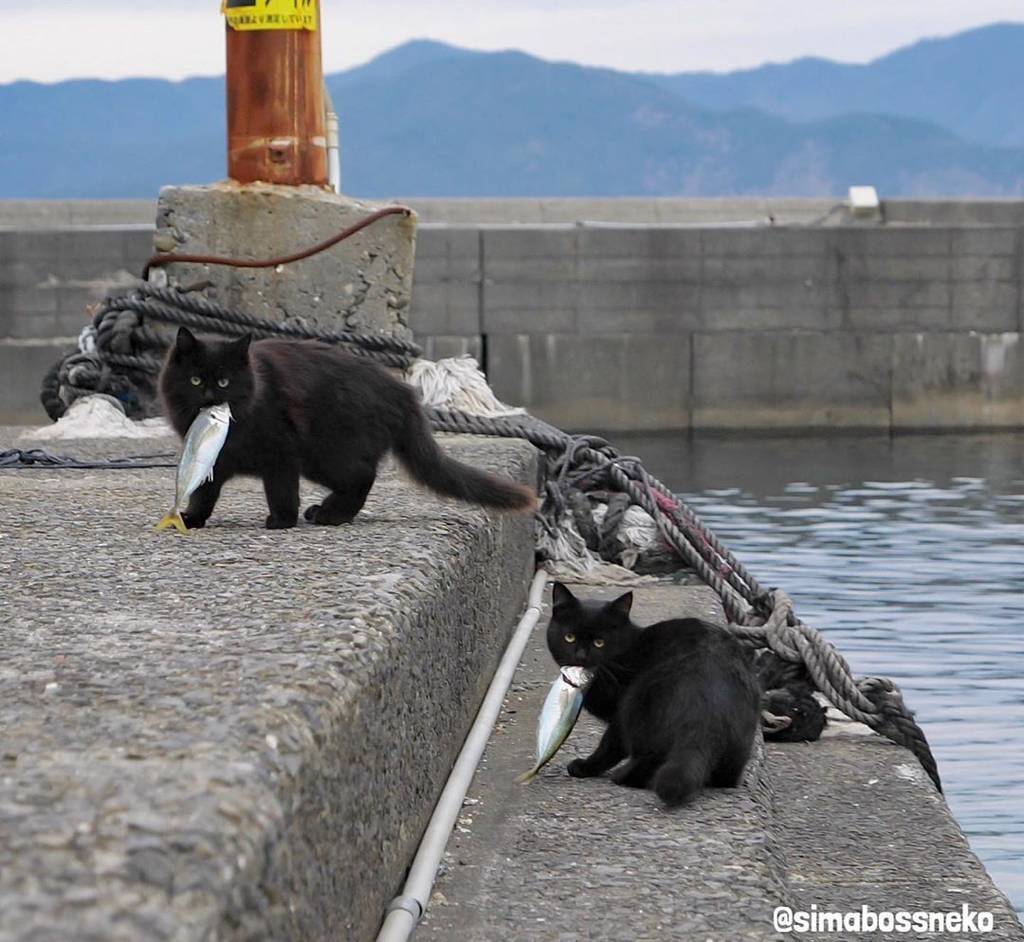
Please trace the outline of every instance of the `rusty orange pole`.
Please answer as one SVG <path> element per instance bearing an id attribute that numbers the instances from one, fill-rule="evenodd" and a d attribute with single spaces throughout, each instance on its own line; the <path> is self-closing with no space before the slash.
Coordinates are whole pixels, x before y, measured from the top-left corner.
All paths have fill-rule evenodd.
<path id="1" fill-rule="evenodd" d="M 241 184 L 259 181 L 292 185 L 305 184 L 328 185 L 328 173 L 321 51 L 319 5 L 313 0 L 266 3 L 252 0 L 225 0 L 226 21 L 228 176 Z M 245 15 L 247 10 L 255 11 L 314 6 L 315 29 L 232 27 L 232 16 Z"/>

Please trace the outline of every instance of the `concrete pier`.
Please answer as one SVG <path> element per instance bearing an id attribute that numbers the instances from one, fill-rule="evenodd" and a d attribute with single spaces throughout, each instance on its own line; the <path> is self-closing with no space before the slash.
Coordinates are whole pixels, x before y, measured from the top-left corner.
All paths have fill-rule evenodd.
<path id="1" fill-rule="evenodd" d="M 667 942 L 802 939 L 854 942 L 892 938 L 958 938 L 954 935 L 863 933 L 779 934 L 773 928 L 773 909 L 848 911 L 960 911 L 962 905 L 993 914 L 993 933 L 965 937 L 1024 941 L 1024 930 L 1005 896 L 994 886 L 945 805 L 912 754 L 836 714 L 823 739 L 813 744 L 760 744 L 739 789 L 708 790 L 687 806 L 667 813 L 652 792 L 618 787 L 607 778 L 571 779 L 564 770 L 571 758 L 590 754 L 603 727 L 585 714 L 561 751 L 531 784 L 517 784 L 514 777 L 532 765 L 536 719 L 556 669 L 545 646 L 543 618 L 523 659 L 449 845 L 431 904 L 415 938 L 431 942 Z M 642 624 L 687 614 L 723 621 L 718 599 L 707 587 L 658 585 L 634 589 L 633 617 Z M 613 598 L 624 589 L 580 586 L 581 597 Z"/>
<path id="2" fill-rule="evenodd" d="M 230 486 L 209 528 L 186 538 L 151 530 L 172 499 L 173 470 L 0 472 L 0 942 L 369 941 L 395 892 L 522 604 L 533 564 L 533 523 L 426 496 L 388 468 L 352 527 L 267 532 L 259 483 Z M 368 294 L 359 320 L 346 300 L 308 293 L 309 281 L 235 284 L 231 301 L 283 316 L 292 305 L 328 322 L 401 333 L 412 327 L 430 357 L 470 351 L 482 358 L 498 395 L 570 428 L 640 429 L 1024 427 L 1024 213 L 1016 203 L 887 206 L 885 228 L 820 215 L 831 208 L 808 201 L 684 202 L 424 201 L 412 303 L 407 306 L 410 257 L 396 267 L 366 246 Z M 817 744 L 760 746 L 740 789 L 707 793 L 690 807 L 666 814 L 652 794 L 565 776 L 565 761 L 593 747 L 600 727 L 585 718 L 560 756 L 528 787 L 513 781 L 531 762 L 535 719 L 553 672 L 540 624 L 470 793 L 418 938 L 485 942 L 774 939 L 773 909 L 958 911 L 962 905 L 994 915 L 993 939 L 1024 941 L 1024 930 L 911 754 L 838 717 Z M 6 230 L 0 205 L 0 420 L 43 421 L 35 401 L 42 372 L 75 341 L 87 307 L 111 285 L 136 275 L 153 248 L 154 228 L 132 223 L 138 205 L 51 207 Z M 463 460 L 533 483 L 536 453 L 520 441 L 446 437 L 443 444 Z M 688 613 L 721 619 L 716 598 L 702 587 L 658 584 L 636 590 L 641 622 Z M 44 443 L 50 451 L 105 456 L 176 450 L 174 440 Z M 194 244 L 182 209 L 162 214 L 158 242 L 221 252 L 217 243 Z M 34 446 L 14 428 L 0 428 L 0 448 Z"/>
<path id="3" fill-rule="evenodd" d="M 389 470 L 378 481 L 364 510 L 351 526 L 265 531 L 265 503 L 259 482 L 231 482 L 208 528 L 185 537 L 152 529 L 173 497 L 173 469 L 137 471 L 0 471 L 0 941 L 14 942 L 143 942 L 205 940 L 324 942 L 371 939 L 413 850 L 522 605 L 533 568 L 532 518 L 490 515 L 477 508 L 433 498 Z M 518 441 L 449 437 L 442 444 L 461 459 L 532 484 L 536 474 L 534 449 Z M 173 440 L 46 443 L 50 450 L 109 456 L 174 450 Z M 15 429 L 0 429 L 0 450 L 15 445 Z"/>
<path id="4" fill-rule="evenodd" d="M 412 282 L 416 224 L 415 215 L 384 217 L 349 239 L 325 251 L 287 265 L 265 268 L 247 268 L 191 263 L 172 263 L 164 268 L 173 286 L 209 283 L 205 293 L 215 301 L 273 321 L 300 318 L 303 323 L 338 330 L 357 330 L 409 339 L 408 311 Z M 160 253 L 212 255 L 243 259 L 266 259 L 290 255 L 329 239 L 380 208 L 313 186 L 276 186 L 259 183 L 240 185 L 230 181 L 202 186 L 164 187 L 158 201 L 154 247 Z"/>
<path id="5" fill-rule="evenodd" d="M 533 563 L 532 522 L 429 497 L 386 469 L 358 520 L 349 527 L 265 531 L 263 497 L 256 481 L 229 485 L 209 528 L 186 537 L 151 530 L 173 491 L 173 470 L 61 471 L 0 471 L 0 891 L 0 942 L 147 942 L 219 939 L 234 942 L 369 942 L 402 877 L 524 599 Z M 787 938 L 771 927 L 774 909 L 957 911 L 963 906 L 993 915 L 992 939 L 1023 942 L 1024 929 L 971 850 L 942 799 L 910 753 L 837 716 L 820 743 L 759 746 L 739 789 L 707 792 L 691 805 L 668 814 L 651 793 L 566 776 L 566 761 L 593 748 L 601 728 L 585 716 L 559 756 L 528 786 L 514 778 L 531 765 L 536 717 L 555 670 L 544 644 L 544 618 L 531 640 L 468 796 L 417 939 L 468 942 L 648 942 Z M 635 617 L 642 623 L 689 613 L 721 621 L 718 599 L 705 587 L 659 583 L 636 588 Z M 463 460 L 531 482 L 537 474 L 534 451 L 519 441 L 444 436 L 442 444 Z M 161 452 L 175 443 L 76 441 L 46 447 L 85 456 Z M 33 445 L 12 429 L 0 429 L 0 447 Z M 623 589 L 580 587 L 583 596 L 613 597 Z"/>

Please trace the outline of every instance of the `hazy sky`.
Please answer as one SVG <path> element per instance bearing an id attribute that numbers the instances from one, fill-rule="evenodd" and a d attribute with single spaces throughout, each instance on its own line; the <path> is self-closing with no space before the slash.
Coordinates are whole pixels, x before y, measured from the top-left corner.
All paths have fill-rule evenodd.
<path id="1" fill-rule="evenodd" d="M 322 0 L 325 67 L 329 72 L 354 65 L 410 38 L 429 37 L 479 49 L 517 48 L 545 57 L 632 70 L 679 71 L 698 69 L 725 70 L 812 54 L 852 62 L 865 61 L 919 38 L 947 34 L 998 20 L 1024 21 L 1022 0 L 548 0 Z M 25 78 L 48 82 L 70 77 L 183 76 L 223 72 L 223 36 L 217 0 L 0 0 L 0 83 Z"/>

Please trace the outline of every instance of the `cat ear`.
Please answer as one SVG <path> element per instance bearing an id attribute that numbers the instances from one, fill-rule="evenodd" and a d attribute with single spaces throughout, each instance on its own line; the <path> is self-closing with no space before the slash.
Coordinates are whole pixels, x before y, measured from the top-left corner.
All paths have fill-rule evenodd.
<path id="1" fill-rule="evenodd" d="M 625 593 L 607 605 L 609 611 L 623 618 L 629 617 L 633 601 L 633 593 L 630 591 Z"/>
<path id="2" fill-rule="evenodd" d="M 552 606 L 556 609 L 574 604 L 577 600 L 573 593 L 562 583 L 555 581 L 552 587 Z"/>
<path id="3" fill-rule="evenodd" d="M 234 350 L 239 359 L 243 361 L 247 360 L 248 356 L 249 347 L 252 341 L 252 335 L 247 333 L 234 342 Z"/>
<path id="4" fill-rule="evenodd" d="M 181 326 L 178 331 L 174 349 L 176 353 L 186 355 L 194 353 L 198 347 L 198 342 L 195 336 L 187 327 Z"/>

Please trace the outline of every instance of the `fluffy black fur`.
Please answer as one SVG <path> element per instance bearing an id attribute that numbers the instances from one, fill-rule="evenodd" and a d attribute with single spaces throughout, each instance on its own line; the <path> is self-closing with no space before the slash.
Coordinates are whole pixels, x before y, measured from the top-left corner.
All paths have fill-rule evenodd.
<path id="1" fill-rule="evenodd" d="M 750 657 L 742 645 L 721 628 L 696 618 L 672 619 L 642 629 L 630 620 L 632 592 L 608 603 L 579 600 L 562 583 L 553 584 L 553 614 L 547 630 L 548 647 L 559 666 L 578 665 L 594 671 L 594 678 L 584 694 L 584 709 L 609 724 L 593 755 L 569 763 L 568 774 L 578 777 L 598 776 L 625 759 L 629 760 L 611 775 L 615 783 L 633 787 L 651 787 L 668 806 L 683 804 L 706 786 L 736 787 L 751 753 L 759 717 L 760 688 Z"/>
<path id="2" fill-rule="evenodd" d="M 159 385 L 167 416 L 179 435 L 184 436 L 201 408 L 224 401 L 230 404 L 234 420 L 214 469 L 214 479 L 196 490 L 183 517 L 188 528 L 204 527 L 224 485 L 234 475 L 253 475 L 262 478 L 269 510 L 266 525 L 270 530 L 294 527 L 298 516 L 300 475 L 331 490 L 322 503 L 309 507 L 303 516 L 316 524 L 335 525 L 352 521 L 363 506 L 376 477 L 379 462 L 390 449 L 415 480 L 440 494 L 504 510 L 531 510 L 537 500 L 527 488 L 476 469 L 448 457 L 437 445 L 413 389 L 376 364 L 320 342 L 240 339 L 236 341 L 200 340 L 183 326 L 164 364 Z"/>

